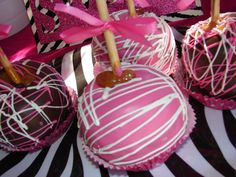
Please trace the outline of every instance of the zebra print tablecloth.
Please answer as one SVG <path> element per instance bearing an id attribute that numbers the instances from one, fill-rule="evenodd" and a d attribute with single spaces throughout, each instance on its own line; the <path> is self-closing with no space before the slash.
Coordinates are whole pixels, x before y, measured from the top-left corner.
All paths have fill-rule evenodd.
<path id="1" fill-rule="evenodd" d="M 147 171 L 140 172 L 120 171 L 106 169 L 97 165 L 88 159 L 81 148 L 81 142 L 78 134 L 77 121 L 76 117 L 71 126 L 65 134 L 53 144 L 49 147 L 43 149 L 33 153 L 24 152 L 8 153 L 0 150 L 0 176 L 5 177 L 30 177 L 34 176 L 41 177 L 115 177 L 196 177 L 204 176 L 209 177 L 221 177 L 223 176 L 232 177 L 236 176 L 236 110 L 227 110 L 221 111 L 208 108 L 190 97 L 190 103 L 195 111 L 197 119 L 197 123 L 192 134 L 185 144 L 162 165 Z M 68 84 L 77 91 L 78 95 L 82 92 L 85 82 L 82 70 L 80 56 L 80 50 L 66 54 L 64 57 L 56 59 L 52 64 L 62 75 L 66 82 Z M 179 46 L 184 33 L 180 30 L 173 29 Z M 90 60 L 82 52 L 82 60 Z"/>

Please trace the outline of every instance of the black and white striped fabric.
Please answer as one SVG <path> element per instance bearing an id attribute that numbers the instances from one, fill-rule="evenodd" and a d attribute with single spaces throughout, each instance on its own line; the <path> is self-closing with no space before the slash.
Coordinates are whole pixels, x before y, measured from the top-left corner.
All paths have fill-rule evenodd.
<path id="1" fill-rule="evenodd" d="M 57 30 L 60 26 L 60 20 L 56 14 L 52 11 L 48 9 L 47 9 L 40 5 L 40 0 L 33 0 L 30 4 L 30 0 L 24 0 L 25 5 L 30 22 L 33 34 L 34 34 L 35 41 L 37 46 L 37 49 L 39 53 L 44 53 L 70 46 L 70 45 L 61 40 L 53 41 L 49 43 L 42 43 L 39 36 L 38 31 L 38 30 L 42 30 L 44 34 L 50 34 L 56 32 Z M 196 8 L 194 9 L 181 12 L 174 13 L 172 14 L 164 15 L 163 18 L 168 21 L 174 21 L 186 19 L 188 18 L 202 15 L 201 5 L 200 0 L 196 0 Z M 37 29 L 36 23 L 38 23 L 34 17 L 34 14 L 32 10 L 32 5 L 33 7 L 34 5 L 38 12 L 53 19 L 55 25 L 53 30 L 47 30 L 44 25 L 41 24 L 41 29 Z M 71 4 L 75 1 L 79 1 L 77 0 L 62 0 L 62 2 L 66 4 L 67 3 Z M 84 6 L 88 6 L 88 4 L 89 0 L 80 0 L 86 5 Z M 53 0 L 47 0 L 53 2 L 55 1 Z M 34 4 L 31 3 L 34 2 Z"/>
<path id="2" fill-rule="evenodd" d="M 75 118 L 71 126 L 65 134 L 52 145 L 36 152 L 32 153 L 25 152 L 9 153 L 0 150 L 0 176 L 3 177 L 55 177 L 202 177 L 236 177 L 236 110 L 215 110 L 204 106 L 190 96 L 189 100 L 196 114 L 197 122 L 193 132 L 185 144 L 179 149 L 162 165 L 147 171 L 137 172 L 110 170 L 97 165 L 87 158 L 82 149 L 77 126 L 77 119 Z M 64 57 L 58 58 L 52 62 L 52 65 L 61 73 L 67 84 L 77 91 L 79 96 L 85 84 L 85 78 L 83 74 L 82 62 L 91 60 L 90 55 L 85 55 L 82 49 L 66 54 Z M 173 29 L 177 41 L 180 45 L 184 33 L 178 30 Z"/>
<path id="3" fill-rule="evenodd" d="M 35 0 L 35 5 L 38 11 L 43 14 L 47 16 L 49 16 L 53 18 L 53 20 L 55 23 L 54 29 L 49 31 L 50 30 L 48 30 L 41 24 L 43 31 L 43 33 L 53 33 L 57 31 L 60 25 L 60 22 L 58 17 L 54 12 L 44 8 L 40 5 L 39 0 Z"/>
<path id="4" fill-rule="evenodd" d="M 40 42 L 40 37 L 39 39 L 38 31 L 33 13 L 30 2 L 29 0 L 24 0 L 25 5 L 26 9 L 30 22 L 31 27 L 34 37 L 36 43 L 37 49 L 39 53 L 43 53 L 50 52 L 50 51 L 60 49 L 65 47 L 69 47 L 69 45 L 64 42 L 65 41 L 60 40 L 47 43 L 44 44 Z M 41 13 L 46 15 L 52 17 L 55 23 L 55 26 L 53 30 L 46 30 L 46 28 L 42 25 L 41 25 L 43 32 L 47 34 L 52 33 L 54 33 L 59 28 L 60 24 L 59 18 L 58 17 L 54 12 L 44 8 L 40 5 L 39 0 L 35 0 L 35 6 L 37 10 Z"/>

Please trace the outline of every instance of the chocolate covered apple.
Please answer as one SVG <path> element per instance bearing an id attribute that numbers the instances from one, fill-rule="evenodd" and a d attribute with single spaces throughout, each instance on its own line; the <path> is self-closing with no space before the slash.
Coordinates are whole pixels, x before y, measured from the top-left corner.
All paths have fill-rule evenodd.
<path id="1" fill-rule="evenodd" d="M 236 42 L 236 13 L 226 13 L 220 15 L 214 26 L 210 25 L 211 21 L 211 18 L 200 22 L 192 26 L 187 32 L 185 37 L 183 41 L 183 62 L 186 70 L 189 76 L 192 80 L 192 85 L 191 90 L 200 92 L 211 97 L 219 98 L 224 99 L 236 99 L 236 52 L 235 48 Z"/>
<path id="2" fill-rule="evenodd" d="M 16 84 L 10 79 L 2 67 L 0 71 L 0 147 L 8 151 L 34 151 L 51 144 L 62 135 L 69 126 L 75 113 L 74 105 L 74 101 L 68 90 L 68 89 L 59 73 L 52 67 L 46 64 L 28 60 L 17 62 L 12 64 L 20 79 L 20 83 Z M 26 84 L 21 81 L 31 77 L 31 81 Z"/>

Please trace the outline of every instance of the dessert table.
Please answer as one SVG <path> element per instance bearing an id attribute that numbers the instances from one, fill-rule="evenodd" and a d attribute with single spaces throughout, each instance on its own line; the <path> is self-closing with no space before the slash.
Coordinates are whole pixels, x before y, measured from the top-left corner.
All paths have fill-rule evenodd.
<path id="1" fill-rule="evenodd" d="M 127 171 L 120 171 L 107 169 L 92 162 L 83 152 L 77 125 L 77 117 L 75 117 L 73 122 L 65 134 L 50 146 L 35 152 L 15 152 L 11 153 L 0 150 L 0 176 L 5 177 L 27 177 L 31 176 L 42 177 L 127 177 L 196 177 L 200 176 L 213 177 L 219 177 L 226 176 L 231 177 L 236 176 L 236 110 L 217 110 L 206 107 L 190 96 L 189 101 L 193 108 L 196 115 L 196 125 L 187 141 L 173 154 L 169 158 L 164 164 L 153 168 L 148 171 L 135 172 Z M 12 36 L 7 39 L 0 41 L 0 44 L 6 52 L 12 61 L 20 59 L 29 58 L 36 60 L 40 59 L 51 64 L 63 77 L 67 85 L 73 89 L 80 96 L 86 83 L 92 79 L 91 70 L 91 65 L 85 66 L 85 63 L 92 63 L 90 52 L 91 48 L 88 42 L 85 46 L 79 45 L 52 53 L 37 55 L 32 36 L 30 35 L 30 27 L 27 27 L 16 35 Z M 186 28 L 172 28 L 176 38 L 177 45 L 180 51 L 181 42 Z M 91 75 L 86 74 L 87 72 Z"/>

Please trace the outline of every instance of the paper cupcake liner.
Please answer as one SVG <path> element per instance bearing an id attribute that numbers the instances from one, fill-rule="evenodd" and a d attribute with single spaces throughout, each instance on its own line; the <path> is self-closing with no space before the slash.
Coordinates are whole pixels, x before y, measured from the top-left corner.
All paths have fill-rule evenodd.
<path id="1" fill-rule="evenodd" d="M 175 81 L 179 87 L 183 92 L 186 95 L 190 95 L 198 101 L 204 105 L 211 108 L 220 110 L 224 110 L 235 109 L 236 107 L 236 101 L 235 101 L 231 99 L 223 99 L 207 96 L 209 95 L 203 95 L 202 93 L 194 91 L 188 88 L 187 79 L 184 78 L 184 67 L 180 60 L 177 63 L 176 69 L 173 75 L 173 77 Z"/>
<path id="2" fill-rule="evenodd" d="M 74 90 L 68 87 L 68 93 L 70 100 L 70 105 L 68 109 L 68 115 L 66 119 L 62 122 L 60 124 L 51 134 L 45 137 L 41 140 L 38 141 L 40 141 L 39 143 L 35 143 L 35 146 L 26 147 L 26 148 L 11 147 L 0 143 L 0 147 L 4 150 L 8 152 L 18 152 L 27 151 L 31 152 L 39 150 L 54 143 L 57 140 L 68 130 L 73 120 L 77 113 L 77 96 Z"/>
<path id="3" fill-rule="evenodd" d="M 186 101 L 188 112 L 188 119 L 186 129 L 183 135 L 175 144 L 175 145 L 168 149 L 164 152 L 157 156 L 150 159 L 146 159 L 145 161 L 137 163 L 138 164 L 128 165 L 123 165 L 119 166 L 111 164 L 108 162 L 104 160 L 92 152 L 88 146 L 86 144 L 83 139 L 83 138 L 80 137 L 82 141 L 82 146 L 84 151 L 91 160 L 107 168 L 118 170 L 140 171 L 144 171 L 152 168 L 156 166 L 160 165 L 166 161 L 169 157 L 172 154 L 187 140 L 190 134 L 195 126 L 196 122 L 196 119 L 195 114 L 190 104 Z"/>

